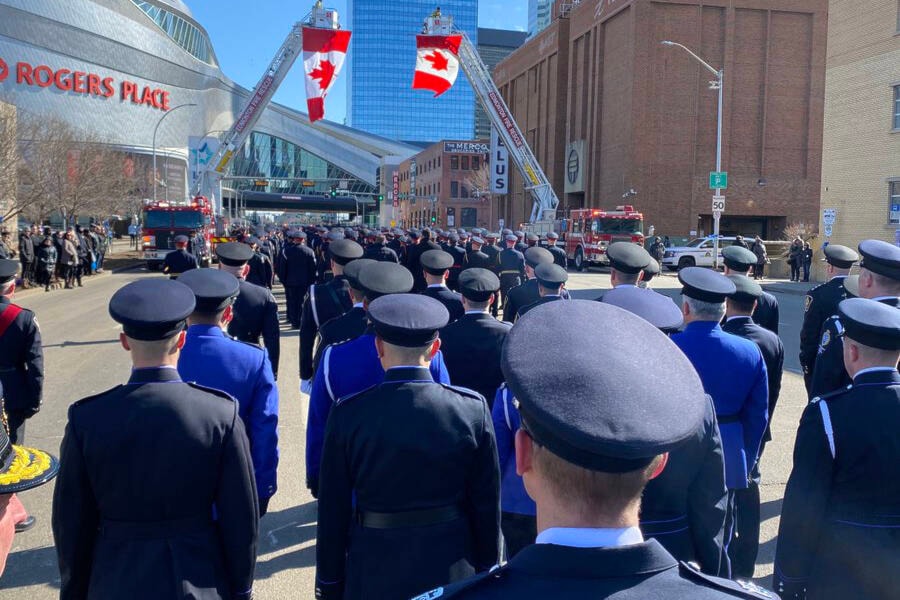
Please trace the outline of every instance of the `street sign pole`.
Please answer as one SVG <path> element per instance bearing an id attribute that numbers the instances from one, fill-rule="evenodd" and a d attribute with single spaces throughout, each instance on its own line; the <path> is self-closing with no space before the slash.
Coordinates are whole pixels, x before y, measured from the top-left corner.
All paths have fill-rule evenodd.
<path id="1" fill-rule="evenodd" d="M 719 70 L 717 74 L 718 80 L 718 104 L 717 127 L 716 173 L 722 173 L 722 146 L 723 112 L 723 90 L 724 68 Z M 721 211 L 714 211 L 713 217 L 714 223 L 714 267 L 717 271 L 719 267 L 719 240 Z M 714 195 L 718 197 L 722 195 L 721 189 L 717 188 Z M 724 198 L 722 204 L 722 210 L 724 210 Z"/>

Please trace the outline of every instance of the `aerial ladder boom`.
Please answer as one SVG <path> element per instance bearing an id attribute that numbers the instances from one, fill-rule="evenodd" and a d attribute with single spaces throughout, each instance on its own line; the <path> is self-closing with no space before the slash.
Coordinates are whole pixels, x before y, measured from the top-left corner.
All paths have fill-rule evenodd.
<path id="1" fill-rule="evenodd" d="M 516 165 L 534 202 L 530 222 L 554 220 L 559 201 L 548 179 L 534 155 L 475 47 L 464 31 L 454 31 L 452 17 L 441 15 L 439 8 L 425 20 L 424 33 L 428 35 L 462 35 L 458 56 L 461 68 L 466 75 L 478 99 L 508 150 L 510 157 Z"/>
<path id="2" fill-rule="evenodd" d="M 220 183 L 236 153 L 240 150 L 300 54 L 303 46 L 302 30 L 304 26 L 332 29 L 340 29 L 337 11 L 324 8 L 320 0 L 314 6 L 308 18 L 294 25 L 259 82 L 253 90 L 253 94 L 230 129 L 225 134 L 216 153 L 212 157 L 205 168 L 201 170 L 192 185 L 191 191 L 193 196 L 204 195 L 215 197 L 216 212 L 221 212 Z"/>

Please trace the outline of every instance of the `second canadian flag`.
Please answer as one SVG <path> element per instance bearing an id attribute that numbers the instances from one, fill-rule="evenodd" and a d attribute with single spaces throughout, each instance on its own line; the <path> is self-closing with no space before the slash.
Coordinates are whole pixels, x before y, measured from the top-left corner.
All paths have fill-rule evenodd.
<path id="1" fill-rule="evenodd" d="M 459 69 L 459 61 L 458 54 L 462 39 L 461 35 L 436 36 L 432 35 L 417 35 L 417 57 L 416 68 L 412 88 L 429 90 L 434 92 L 436 97 L 441 95 L 452 87 L 458 75 Z"/>

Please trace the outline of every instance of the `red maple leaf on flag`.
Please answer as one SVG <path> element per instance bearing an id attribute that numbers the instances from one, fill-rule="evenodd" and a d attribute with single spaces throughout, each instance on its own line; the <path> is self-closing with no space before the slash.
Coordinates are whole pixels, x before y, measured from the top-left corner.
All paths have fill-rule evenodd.
<path id="1" fill-rule="evenodd" d="M 309 75 L 311 79 L 318 80 L 320 89 L 327 90 L 333 79 L 335 74 L 335 66 L 328 60 L 323 60 L 318 64 L 316 68 L 311 71 Z"/>
<path id="2" fill-rule="evenodd" d="M 438 71 L 448 71 L 448 66 L 449 62 L 445 55 L 437 50 L 435 50 L 429 55 L 425 55 L 424 58 L 432 63 L 433 70 Z"/>

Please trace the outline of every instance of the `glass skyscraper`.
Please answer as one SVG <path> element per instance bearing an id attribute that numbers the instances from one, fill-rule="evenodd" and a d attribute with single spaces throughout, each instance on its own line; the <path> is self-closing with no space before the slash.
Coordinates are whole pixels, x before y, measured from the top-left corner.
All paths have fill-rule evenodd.
<path id="1" fill-rule="evenodd" d="M 432 142 L 446 139 L 457 140 L 474 139 L 475 96 L 461 68 L 454 88 L 436 99 L 431 92 L 411 89 L 416 60 L 416 35 L 421 33 L 423 22 L 439 5 L 443 14 L 453 16 L 455 27 L 467 33 L 474 45 L 478 44 L 477 30 L 478 0 L 349 0 L 345 27 L 353 32 L 350 48 L 344 68 L 348 77 L 348 124 L 355 128 L 395 140 L 410 142 Z"/>
<path id="2" fill-rule="evenodd" d="M 553 0 L 529 0 L 528 21 L 528 33 L 529 37 L 535 36 L 548 26 L 552 21 L 551 16 Z"/>

